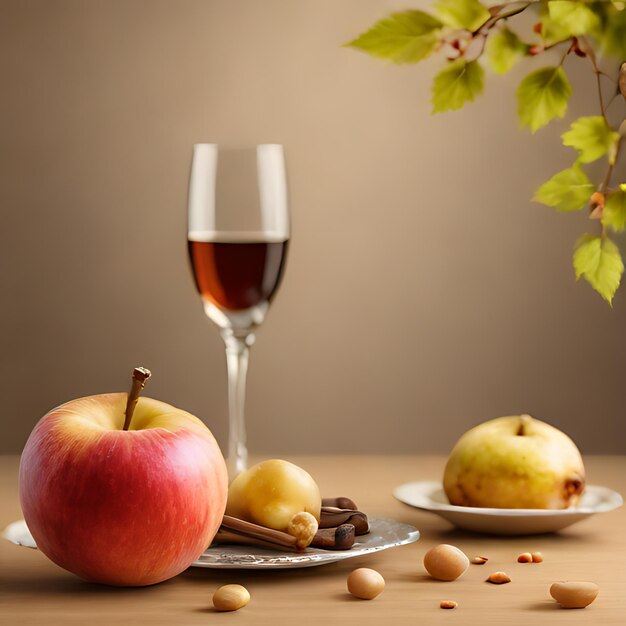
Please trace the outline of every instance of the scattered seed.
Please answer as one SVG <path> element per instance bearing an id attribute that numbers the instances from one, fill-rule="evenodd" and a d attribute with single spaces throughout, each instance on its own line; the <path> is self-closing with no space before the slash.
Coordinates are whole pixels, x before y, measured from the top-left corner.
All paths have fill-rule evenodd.
<path id="1" fill-rule="evenodd" d="M 550 588 L 550 593 L 555 600 L 560 604 L 562 608 L 569 609 L 584 608 L 593 602 L 599 593 L 599 589 L 598 585 L 592 582 L 555 582 Z"/>
<path id="2" fill-rule="evenodd" d="M 517 562 L 520 563 L 529 563 L 533 562 L 533 557 L 531 553 L 526 552 L 521 554 L 517 557 Z"/>
<path id="3" fill-rule="evenodd" d="M 483 556 L 477 555 L 478 556 L 474 556 L 471 560 L 471 563 L 480 565 L 485 564 L 488 560 L 488 558 Z"/>
<path id="4" fill-rule="evenodd" d="M 454 601 L 441 601 L 440 604 L 440 608 L 445 609 L 455 609 L 458 605 L 458 603 Z"/>
<path id="5" fill-rule="evenodd" d="M 511 578 L 504 572 L 498 571 L 491 574 L 485 581 L 494 584 L 503 584 L 511 582 Z"/>
<path id="6" fill-rule="evenodd" d="M 227 584 L 217 589 L 213 596 L 213 602 L 214 608 L 218 611 L 236 611 L 246 606 L 250 600 L 250 594 L 246 588 L 237 584 Z"/>
<path id="7" fill-rule="evenodd" d="M 535 563 L 540 563 L 544 560 L 541 552 L 533 552 L 532 554 L 531 552 L 532 562 Z"/>
<path id="8" fill-rule="evenodd" d="M 371 600 L 378 596 L 385 589 L 385 581 L 382 575 L 375 570 L 368 568 L 359 568 L 352 571 L 347 578 L 347 583 L 348 591 L 355 597 L 365 600 Z"/>
<path id="9" fill-rule="evenodd" d="M 469 559 L 459 548 L 446 544 L 441 544 L 430 549 L 424 556 L 424 566 L 427 571 L 433 578 L 444 581 L 451 581 L 457 579 L 466 571 L 469 566 Z"/>

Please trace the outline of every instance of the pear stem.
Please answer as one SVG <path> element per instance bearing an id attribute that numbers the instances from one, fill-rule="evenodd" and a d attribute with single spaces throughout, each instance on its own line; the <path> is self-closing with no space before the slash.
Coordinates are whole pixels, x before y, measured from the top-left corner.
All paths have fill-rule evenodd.
<path id="1" fill-rule="evenodd" d="M 125 412 L 125 419 L 123 429 L 125 432 L 129 429 L 133 414 L 139 398 L 140 394 L 144 387 L 147 380 L 151 376 L 151 372 L 147 369 L 142 367 L 138 367 L 133 370 L 131 391 L 128 394 Z"/>
<path id="2" fill-rule="evenodd" d="M 520 422 L 516 436 L 526 436 L 526 429 L 530 422 L 532 418 L 528 415 L 525 414 L 520 416 Z"/>

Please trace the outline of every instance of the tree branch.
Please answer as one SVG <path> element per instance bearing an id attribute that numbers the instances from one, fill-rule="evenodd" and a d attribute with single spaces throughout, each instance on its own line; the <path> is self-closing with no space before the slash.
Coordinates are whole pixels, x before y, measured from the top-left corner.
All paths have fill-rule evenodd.
<path id="1" fill-rule="evenodd" d="M 521 3 L 521 6 L 506 13 L 500 13 L 499 11 L 509 6 L 519 4 L 520 4 L 519 0 L 514 2 L 498 5 L 491 7 L 491 11 L 497 10 L 498 12 L 491 16 L 473 32 L 471 33 L 474 37 L 483 30 L 489 30 L 499 21 L 521 13 L 527 9 L 534 2 L 530 1 L 525 1 Z"/>

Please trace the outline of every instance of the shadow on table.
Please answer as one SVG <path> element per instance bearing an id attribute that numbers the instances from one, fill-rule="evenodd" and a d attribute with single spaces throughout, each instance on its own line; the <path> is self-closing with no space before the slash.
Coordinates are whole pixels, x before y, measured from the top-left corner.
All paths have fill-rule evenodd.
<path id="1" fill-rule="evenodd" d="M 528 610 L 534 611 L 547 612 L 559 611 L 562 610 L 558 603 L 554 601 L 545 600 L 547 601 L 533 603 L 533 604 L 529 605 Z"/>
<path id="2" fill-rule="evenodd" d="M 291 582 L 296 578 L 301 581 L 307 580 L 313 582 L 320 580 L 326 580 L 331 576 L 335 576 L 339 579 L 344 579 L 356 568 L 363 567 L 384 570 L 388 563 L 387 551 L 365 554 L 331 563 L 325 563 L 314 566 L 296 568 L 260 569 L 235 569 L 190 567 L 177 578 L 188 584 L 196 584 L 205 586 L 212 583 L 217 586 L 233 582 L 244 585 L 252 585 L 257 588 L 265 586 L 278 585 Z M 410 544 L 393 548 L 393 551 L 410 551 L 416 544 Z M 342 597 L 347 594 L 341 593 Z"/>
<path id="3" fill-rule="evenodd" d="M 106 596 L 118 598 L 135 594 L 141 594 L 148 596 L 153 593 L 158 593 L 158 589 L 174 583 L 175 579 L 151 586 L 145 587 L 117 587 L 84 581 L 69 573 L 55 573 L 48 576 L 10 578 L 6 576 L 0 577 L 0 592 L 2 596 L 16 597 L 23 596 L 28 602 L 28 596 L 35 597 L 40 594 L 51 595 L 67 595 L 87 597 L 92 596 L 100 598 Z"/>
<path id="4" fill-rule="evenodd" d="M 375 568 L 384 566 L 381 560 L 382 555 L 372 554 L 333 563 L 327 563 L 313 567 L 265 570 L 241 569 L 219 569 L 191 567 L 177 577 L 188 584 L 197 584 L 206 586 L 207 582 L 219 585 L 235 582 L 244 586 L 249 584 L 257 587 L 265 585 L 280 584 L 294 579 L 314 581 L 318 579 L 326 579 L 330 573 L 346 577 L 354 568 L 365 567 Z"/>
<path id="5" fill-rule="evenodd" d="M 331 595 L 326 597 L 336 602 L 360 604 L 364 601 L 351 595 L 346 591 L 337 593 L 329 594 Z M 222 613 L 211 606 L 207 606 L 205 607 L 198 607 L 193 610 L 194 613 L 211 614 L 218 614 Z"/>

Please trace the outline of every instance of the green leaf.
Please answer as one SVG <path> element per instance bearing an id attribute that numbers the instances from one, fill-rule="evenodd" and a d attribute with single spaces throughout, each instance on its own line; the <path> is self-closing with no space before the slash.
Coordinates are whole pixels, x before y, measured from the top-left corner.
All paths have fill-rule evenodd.
<path id="1" fill-rule="evenodd" d="M 567 39 L 571 37 L 569 30 L 561 25 L 561 24 L 552 20 L 547 11 L 541 16 L 541 23 L 542 27 L 541 32 L 541 37 L 546 45 L 550 45 Z"/>
<path id="2" fill-rule="evenodd" d="M 568 36 L 589 34 L 597 31 L 601 25 L 600 19 L 591 6 L 583 1 L 577 0 L 550 0 L 548 3 L 548 13 L 552 22 Z"/>
<path id="3" fill-rule="evenodd" d="M 588 116 L 580 118 L 572 123 L 569 130 L 561 135 L 564 145 L 572 147 L 579 151 L 579 162 L 588 163 L 596 160 L 604 155 L 609 153 L 609 162 L 614 163 L 617 144 L 620 138 L 619 134 L 610 127 L 603 116 Z"/>
<path id="4" fill-rule="evenodd" d="M 518 114 L 521 124 L 530 128 L 533 133 L 556 117 L 562 118 L 566 111 L 569 98 L 572 92 L 572 88 L 562 67 L 544 67 L 533 72 L 524 78 L 520 84 L 517 91 Z"/>
<path id="5" fill-rule="evenodd" d="M 603 53 L 615 56 L 620 60 L 626 59 L 626 8 L 619 9 L 612 4 L 603 4 L 602 6 L 606 13 L 604 27 L 599 37 Z"/>
<path id="6" fill-rule="evenodd" d="M 454 28 L 465 29 L 471 31 L 475 31 L 486 21 L 491 17 L 490 12 L 477 0 L 439 0 L 433 7 L 437 14 L 445 24 Z"/>
<path id="7" fill-rule="evenodd" d="M 443 25 L 440 21 L 425 12 L 417 10 L 411 10 L 393 14 L 377 23 L 369 30 L 345 45 L 358 49 L 378 58 L 387 59 L 399 64 L 406 63 L 415 63 L 429 56 L 432 52 L 439 39 L 438 32 Z"/>
<path id="8" fill-rule="evenodd" d="M 559 172 L 539 187 L 535 194 L 533 200 L 554 208 L 560 212 L 570 212 L 582 209 L 588 201 L 596 188 L 576 162 L 572 167 Z"/>
<path id="9" fill-rule="evenodd" d="M 474 101 L 476 95 L 482 93 L 484 86 L 484 70 L 476 60 L 468 62 L 464 59 L 458 59 L 448 64 L 434 79 L 432 97 L 433 113 L 461 109 L 465 103 Z"/>
<path id="10" fill-rule="evenodd" d="M 623 231 L 626 227 L 626 184 L 621 184 L 619 190 L 611 194 L 607 198 L 603 213 L 603 224 L 610 226 L 615 231 Z"/>
<path id="11" fill-rule="evenodd" d="M 582 275 L 599 294 L 610 304 L 619 286 L 624 267 L 619 250 L 613 242 L 606 237 L 594 236 L 586 233 L 577 243 L 573 258 L 573 266 L 578 280 Z"/>
<path id="12" fill-rule="evenodd" d="M 489 36 L 487 40 L 486 51 L 488 61 L 493 71 L 499 74 L 504 74 L 512 68 L 522 55 L 526 54 L 528 46 L 522 42 L 514 32 L 507 28 L 503 28 L 502 30 Z"/>

